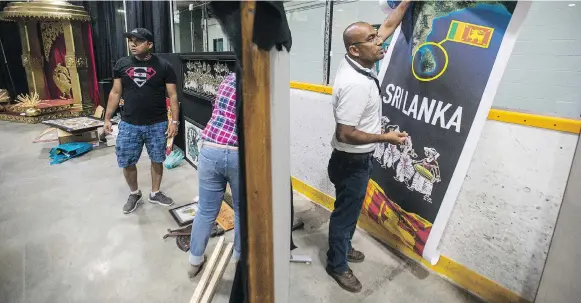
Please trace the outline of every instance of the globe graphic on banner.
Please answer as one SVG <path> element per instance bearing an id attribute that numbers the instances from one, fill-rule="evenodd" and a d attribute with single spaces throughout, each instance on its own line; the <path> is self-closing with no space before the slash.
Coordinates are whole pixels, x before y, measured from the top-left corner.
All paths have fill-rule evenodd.
<path id="1" fill-rule="evenodd" d="M 388 5 L 393 9 L 394 9 L 402 2 L 400 1 L 387 1 Z"/>
<path id="2" fill-rule="evenodd" d="M 384 13 L 389 15 L 401 2 L 402 1 L 395 1 L 383 0 L 379 0 L 380 7 L 381 7 Z"/>

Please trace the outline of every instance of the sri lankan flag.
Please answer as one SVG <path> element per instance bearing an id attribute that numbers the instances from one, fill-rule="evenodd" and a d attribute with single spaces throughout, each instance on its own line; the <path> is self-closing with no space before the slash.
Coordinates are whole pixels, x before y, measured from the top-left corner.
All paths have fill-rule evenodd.
<path id="1" fill-rule="evenodd" d="M 418 215 L 413 213 L 409 213 L 404 210 L 397 204 L 388 198 L 383 190 L 374 180 L 370 180 L 368 184 L 367 191 L 362 210 L 362 213 L 373 221 L 377 223 L 391 234 L 396 237 L 405 245 L 416 252 L 417 254 L 422 255 L 427 239 L 432 227 L 432 224 Z"/>
<path id="2" fill-rule="evenodd" d="M 484 48 L 488 48 L 494 31 L 494 28 L 477 25 L 459 21 L 453 20 L 450 25 L 449 32 L 448 30 L 447 40 L 453 41 L 470 45 Z"/>

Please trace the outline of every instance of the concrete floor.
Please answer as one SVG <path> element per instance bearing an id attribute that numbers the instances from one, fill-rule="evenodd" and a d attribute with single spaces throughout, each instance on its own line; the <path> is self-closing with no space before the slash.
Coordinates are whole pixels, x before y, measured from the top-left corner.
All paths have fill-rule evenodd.
<path id="1" fill-rule="evenodd" d="M 114 148 L 99 149 L 59 165 L 49 166 L 48 151 L 57 143 L 31 143 L 46 126 L 0 122 L 0 303 L 23 302 L 188 302 L 197 283 L 187 279 L 187 254 L 177 248 L 174 240 L 161 240 L 167 228 L 177 227 L 167 208 L 147 203 L 131 215 L 123 215 L 122 210 L 128 191 L 120 170 L 116 166 Z M 353 270 L 365 287 L 360 294 L 351 294 L 343 290 L 325 273 L 324 268 L 329 213 L 297 194 L 295 200 L 296 217 L 305 221 L 306 229 L 295 232 L 295 242 L 299 247 L 293 253 L 310 255 L 314 261 L 311 265 L 291 264 L 291 302 L 431 302 L 481 302 L 441 278 L 410 262 L 400 258 L 359 229 L 354 238 L 354 246 L 366 253 L 366 262 L 352 265 Z M 185 163 L 179 167 L 165 172 L 162 188 L 179 205 L 189 203 L 197 193 L 197 171 Z M 235 268 L 231 263 L 225 274 L 214 302 L 227 302 Z M 144 193 L 149 193 L 151 184 L 146 153 L 138 165 L 140 187 Z M 207 253 L 211 253 L 216 240 L 212 238 Z M 233 232 L 228 232 L 227 239 L 233 241 Z"/>

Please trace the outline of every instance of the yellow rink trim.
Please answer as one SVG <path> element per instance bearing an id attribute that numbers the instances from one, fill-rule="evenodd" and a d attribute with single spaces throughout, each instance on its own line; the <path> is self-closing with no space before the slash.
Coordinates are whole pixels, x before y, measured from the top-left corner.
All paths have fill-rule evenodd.
<path id="1" fill-rule="evenodd" d="M 495 120 L 509 123 L 525 125 L 534 127 L 554 130 L 578 134 L 581 132 L 581 121 L 577 120 L 531 114 L 495 109 L 491 109 L 488 115 L 488 120 Z"/>
<path id="2" fill-rule="evenodd" d="M 572 133 L 577 134 L 581 133 L 581 120 L 570 119 L 555 117 L 523 113 L 496 109 L 491 109 L 488 115 L 488 120 L 494 120 L 508 123 L 524 125 L 528 126 Z M 290 81 L 290 87 L 296 89 L 309 91 L 326 94 L 332 94 L 332 87 L 323 85 L 320 85 Z"/>
<path id="3" fill-rule="evenodd" d="M 383 229 L 372 221 L 366 215 L 361 215 L 357 225 L 374 237 L 379 239 L 409 258 L 421 264 L 425 267 L 437 273 L 462 288 L 478 296 L 488 302 L 495 303 L 531 303 L 529 301 L 489 279 L 450 259 L 442 255 L 437 264 L 433 266 L 401 242 L 393 238 Z M 334 198 L 324 193 L 296 178 L 292 176 L 292 181 L 293 189 L 300 193 L 312 201 L 330 210 L 334 209 Z"/>
<path id="4" fill-rule="evenodd" d="M 320 85 L 305 83 L 293 81 L 290 81 L 290 88 L 309 91 L 326 94 L 332 94 L 332 87 L 324 85 Z"/>

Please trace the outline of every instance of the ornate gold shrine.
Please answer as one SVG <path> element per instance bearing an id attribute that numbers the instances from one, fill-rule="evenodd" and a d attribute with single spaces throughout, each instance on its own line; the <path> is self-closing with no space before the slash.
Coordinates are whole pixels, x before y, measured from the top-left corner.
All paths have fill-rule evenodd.
<path id="1" fill-rule="evenodd" d="M 30 94 L 37 93 L 42 100 L 65 100 L 72 99 L 75 108 L 85 111 L 88 107 L 92 108 L 94 104 L 90 97 L 89 88 L 90 75 L 88 65 L 87 55 L 93 52 L 88 46 L 88 24 L 90 17 L 82 6 L 77 6 L 64 1 L 34 0 L 30 2 L 11 2 L 0 14 L 0 20 L 17 22 L 20 28 L 22 47 L 22 53 L 21 60 L 26 72 L 29 90 Z"/>

